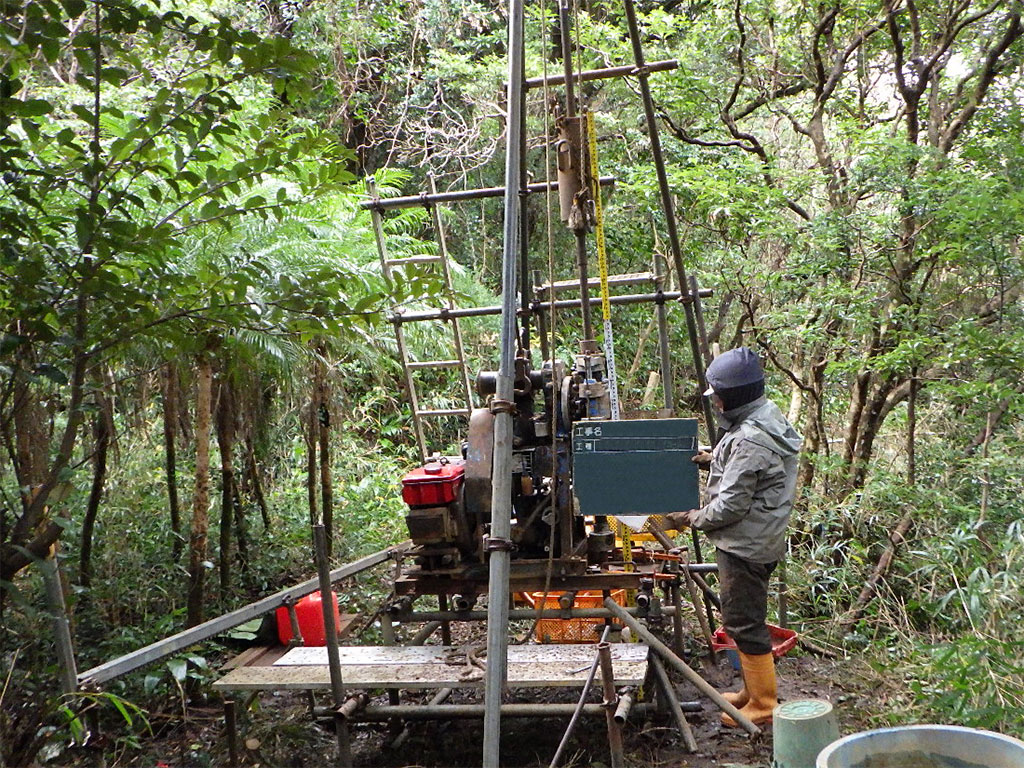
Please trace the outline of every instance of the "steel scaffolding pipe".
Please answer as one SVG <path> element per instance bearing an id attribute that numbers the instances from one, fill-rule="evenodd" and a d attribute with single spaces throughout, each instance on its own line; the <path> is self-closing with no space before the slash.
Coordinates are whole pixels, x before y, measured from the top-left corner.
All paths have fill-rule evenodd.
<path id="1" fill-rule="evenodd" d="M 760 728 L 744 715 L 696 672 L 692 669 L 666 645 L 610 598 L 606 598 L 604 604 L 641 639 L 668 664 L 685 676 L 699 691 L 710 698 L 721 710 L 729 715 L 745 730 L 754 737 L 762 733 Z"/>
<path id="2" fill-rule="evenodd" d="M 648 272 L 645 273 L 628 273 L 609 276 L 607 281 L 610 288 L 636 285 L 653 282 L 653 275 Z M 556 281 L 553 285 L 543 284 L 535 284 L 534 289 L 538 297 L 546 296 L 553 287 L 555 294 L 573 290 L 579 290 L 579 280 L 566 280 L 564 281 Z M 600 278 L 588 278 L 591 288 L 600 289 L 601 283 Z"/>
<path id="3" fill-rule="evenodd" d="M 668 180 L 654 105 L 648 81 L 648 69 L 646 65 L 633 0 L 625 0 L 627 23 L 635 64 L 639 72 L 638 79 L 658 182 L 659 189 L 673 263 L 675 267 L 680 288 L 686 290 L 688 283 L 676 221 L 674 202 Z M 700 348 L 694 310 L 691 303 L 684 304 L 689 341 L 700 393 L 704 392 L 707 387 L 704 370 L 704 362 Z M 715 424 L 709 400 L 702 397 L 706 425 L 712 445 L 716 442 Z"/>
<path id="4" fill-rule="evenodd" d="M 322 602 L 323 622 L 325 632 L 329 671 L 333 701 L 336 711 L 334 718 L 338 753 L 338 765 L 342 768 L 349 768 L 352 764 L 350 736 L 342 709 L 346 702 L 342 677 L 337 629 L 333 612 L 333 601 L 325 598 Z M 332 595 L 326 530 L 322 523 L 317 523 L 313 528 L 313 534 L 319 585 L 321 594 L 329 597 Z"/>
<path id="5" fill-rule="evenodd" d="M 586 704 L 586 700 L 589 695 L 591 687 L 594 681 L 600 662 L 600 657 L 598 653 L 594 658 L 591 664 L 586 681 L 583 686 L 574 711 L 548 768 L 556 768 L 567 745 Z M 605 625 L 599 644 L 607 642 L 611 630 L 611 626 Z"/>
<path id="6" fill-rule="evenodd" d="M 396 706 L 380 705 L 370 705 L 353 716 L 352 721 L 380 722 L 398 718 L 409 720 L 479 719 L 484 715 L 486 704 L 459 704 L 419 705 L 405 704 Z M 571 703 L 544 704 L 540 703 L 501 704 L 501 716 L 538 718 L 551 717 L 571 717 L 576 709 L 576 705 Z M 582 708 L 582 713 L 589 716 L 606 716 L 606 708 L 601 704 L 587 704 Z M 632 705 L 631 713 L 644 714 L 654 711 L 654 705 L 649 703 L 641 703 Z"/>
<path id="7" fill-rule="evenodd" d="M 698 748 L 692 731 L 683 714 L 684 708 L 679 701 L 666 671 L 659 658 L 654 654 L 649 661 L 654 673 L 655 680 L 668 708 L 674 719 L 686 746 L 687 750 L 691 753 L 695 753 Z"/>
<path id="8" fill-rule="evenodd" d="M 584 71 L 570 76 L 571 81 L 580 82 L 588 82 L 596 80 L 639 75 L 641 73 L 635 65 L 627 65 Z M 678 68 L 678 60 L 660 60 L 646 65 L 646 72 L 670 71 Z M 542 88 L 545 84 L 545 77 L 535 77 L 526 79 L 524 84 L 526 89 Z M 546 80 L 547 86 L 558 86 L 566 83 L 566 75 L 549 75 Z"/>
<path id="9" fill-rule="evenodd" d="M 485 696 L 482 762 L 483 768 L 500 768 L 501 697 L 506 684 L 511 541 L 512 455 L 515 361 L 517 348 L 516 319 L 521 203 L 520 197 L 523 88 L 524 36 L 524 0 L 510 0 L 508 15 L 508 75 L 504 191 L 503 269 L 500 347 L 501 351 L 495 394 L 491 406 L 494 413 L 491 511 L 491 530 L 484 549 L 489 553 L 488 572 L 487 662 L 485 673 Z"/>
<path id="10" fill-rule="evenodd" d="M 614 721 L 620 726 L 624 725 L 627 721 L 634 704 L 633 694 L 629 693 L 620 694 L 613 716 Z"/>
<path id="11" fill-rule="evenodd" d="M 352 716 L 348 722 L 377 722 L 400 718 L 404 720 L 417 721 L 453 719 L 479 719 L 483 716 L 484 704 L 470 704 L 442 705 L 432 701 L 451 695 L 452 689 L 441 689 L 426 705 L 404 704 L 396 708 L 388 705 L 369 705 Z M 560 703 L 549 704 L 539 703 L 502 704 L 502 715 L 510 717 L 571 717 L 576 709 L 576 704 Z M 644 715 L 656 712 L 656 705 L 650 701 L 632 704 L 630 714 Z M 605 716 L 603 704 L 590 703 L 583 706 L 581 713 L 590 716 Z M 699 713 L 703 711 L 703 705 L 698 701 L 679 702 L 682 712 Z M 331 707 L 318 706 L 313 708 L 314 717 L 332 717 L 336 711 Z"/>
<path id="12" fill-rule="evenodd" d="M 501 305 L 471 308 L 431 310 L 397 313 L 392 314 L 389 318 L 390 322 L 400 324 L 412 322 L 444 320 L 499 315 L 502 311 Z M 627 305 L 645 303 L 654 303 L 661 304 L 678 300 L 682 294 L 677 291 L 661 292 L 612 296 L 608 299 L 612 305 Z M 550 311 L 553 305 L 556 310 L 579 308 L 582 302 L 580 298 L 552 301 L 532 300 L 529 311 L 534 314 Z M 588 300 L 591 306 L 598 306 L 601 301 L 601 297 L 592 297 Z M 699 294 L 703 297 L 710 297 L 713 292 L 709 289 L 702 289 Z"/>
<path id="13" fill-rule="evenodd" d="M 572 618 L 601 619 L 614 618 L 615 614 L 604 608 L 574 608 L 567 611 L 560 608 L 549 608 L 547 609 L 511 609 L 508 615 L 509 620 L 558 619 Z M 418 611 L 394 616 L 396 620 L 408 623 L 442 621 L 482 621 L 487 619 L 487 612 L 482 610 L 465 612 L 445 611 Z M 674 606 L 662 606 L 661 613 L 665 616 L 672 616 L 675 612 Z M 634 607 L 623 609 L 633 616 L 647 614 Z"/>
<path id="14" fill-rule="evenodd" d="M 621 724 L 616 720 L 615 715 L 618 703 L 618 696 L 616 692 L 610 646 L 609 642 L 599 642 L 598 647 L 599 661 L 601 670 L 603 694 L 604 698 L 602 705 L 605 712 L 612 768 L 624 768 L 624 755 L 621 728 Z"/>
<path id="15" fill-rule="evenodd" d="M 273 610 L 282 605 L 316 591 L 319 587 L 319 578 L 315 577 L 243 607 L 94 667 L 78 675 L 79 687 L 94 687 L 144 666 L 161 660 L 188 647 Z M 398 545 L 382 550 L 340 567 L 330 572 L 329 577 L 332 584 L 382 563 L 399 558 L 412 547 L 411 541 L 406 541 Z"/>
<path id="16" fill-rule="evenodd" d="M 504 187 L 490 187 L 467 190 L 460 190 L 387 198 L 374 198 L 360 203 L 361 209 L 382 211 L 416 207 L 429 207 L 435 205 L 491 198 L 503 197 L 505 193 Z M 530 183 L 525 190 L 529 193 L 541 193 L 558 190 L 558 181 Z M 602 187 L 615 186 L 616 178 L 612 176 L 604 176 L 599 180 Z"/>

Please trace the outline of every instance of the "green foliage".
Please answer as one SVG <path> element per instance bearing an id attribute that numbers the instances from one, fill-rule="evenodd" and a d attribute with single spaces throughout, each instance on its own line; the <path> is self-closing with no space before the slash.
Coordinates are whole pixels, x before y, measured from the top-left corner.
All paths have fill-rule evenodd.
<path id="1" fill-rule="evenodd" d="M 248 524 L 250 555 L 220 607 L 229 609 L 311 574 L 306 480 L 308 372 L 322 361 L 330 380 L 337 560 L 347 560 L 405 537 L 398 481 L 415 456 L 386 311 L 436 305 L 440 281 L 427 267 L 406 267 L 384 281 L 355 172 L 373 169 L 382 196 L 424 189 L 429 171 L 442 189 L 501 184 L 505 9 L 488 2 L 330 0 L 313 4 L 216 5 L 41 0 L 7 3 L 0 31 L 0 428 L 11 459 L 0 468 L 5 561 L 47 550 L 28 533 L 62 534 L 82 667 L 125 652 L 181 628 L 184 569 L 173 561 L 154 371 L 172 361 L 183 382 L 177 429 L 181 508 L 188 509 L 194 456 L 187 380 L 194 355 L 208 352 L 242 401 L 239 429 L 267 495 L 270 525 Z M 940 719 L 1019 732 L 1023 689 L 1018 660 L 1024 549 L 1019 529 L 1021 378 L 1024 366 L 1020 232 L 1024 213 L 1020 41 L 986 65 L 1016 5 L 909 11 L 896 5 L 756 5 L 714 2 L 651 8 L 639 19 L 647 59 L 679 58 L 680 69 L 651 77 L 687 268 L 715 293 L 704 306 L 713 342 L 755 345 L 767 355 L 773 398 L 790 405 L 808 439 L 791 551 L 791 613 L 802 628 L 826 634 L 908 681 L 892 720 Z M 648 138 L 632 81 L 600 80 L 578 88 L 597 121 L 601 171 L 618 179 L 605 201 L 612 272 L 642 271 L 668 250 Z M 81 728 L 76 706 L 31 708 L 33 696 L 51 703 L 55 668 L 37 640 L 47 634 L 35 576 L 7 574 L 4 652 L 42 675 L 13 674 L 26 695 L 2 716 L 12 732 L 60 742 Z M 459 304 L 490 304 L 500 287 L 500 199 L 446 210 Z M 119 699 L 89 701 L 136 728 L 144 721 L 127 699 L 155 709 L 207 680 L 224 647 L 210 644 L 112 686 Z M 93 448 L 81 426 L 102 412 L 102 393 L 111 401 L 116 440 L 96 528 L 92 587 L 77 587 L 77 565 Z M 576 12 L 575 65 L 586 69 L 632 62 L 620 8 L 602 6 Z M 575 275 L 573 237 L 558 225 L 547 239 L 545 201 L 532 195 L 527 217 L 530 264 L 561 280 Z M 637 403 L 657 350 L 641 343 L 651 312 L 646 307 L 615 309 L 620 372 L 636 358 L 638 375 L 621 386 L 625 402 Z M 423 208 L 385 216 L 387 251 L 393 257 L 433 254 L 431 218 Z M 837 637 L 835 631 L 908 510 L 914 525 L 862 618 Z M 528 8 L 527 76 L 559 72 L 550 8 Z M 536 182 L 549 176 L 552 119 L 534 91 L 527 108 L 528 170 Z M 492 368 L 498 337 L 493 319 L 465 323 L 471 369 Z M 370 574 L 342 594 L 346 608 L 371 614 L 389 586 Z M 405 339 L 414 358 L 434 360 L 438 326 L 409 326 Z M 456 403 L 459 388 L 441 375 L 424 374 L 423 389 L 435 408 Z M 576 350 L 579 316 L 557 316 L 554 345 L 565 358 Z M 915 483 L 907 482 L 910 378 L 917 377 Z M 674 356 L 676 392 L 692 389 L 689 354 Z M 924 57 L 899 67 L 895 33 Z M 679 312 L 671 312 L 673 350 L 688 349 Z M 240 504 L 242 522 L 256 520 L 255 490 L 248 487 Z M 457 447 L 459 427 L 443 425 L 435 441 Z M 926 77 L 923 101 L 911 95 L 917 77 Z M 198 743 L 190 760 L 213 760 Z M 931 69 L 920 66 L 945 41 Z"/>

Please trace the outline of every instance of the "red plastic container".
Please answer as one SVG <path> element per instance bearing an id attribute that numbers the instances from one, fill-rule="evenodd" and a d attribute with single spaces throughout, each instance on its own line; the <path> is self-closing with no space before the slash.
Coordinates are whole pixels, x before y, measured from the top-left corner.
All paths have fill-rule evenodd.
<path id="1" fill-rule="evenodd" d="M 326 646 L 326 638 L 321 593 L 317 591 L 300 599 L 295 605 L 295 610 L 304 646 Z M 287 607 L 283 606 L 276 609 L 276 617 L 279 639 L 282 644 L 288 645 L 292 639 L 293 635 Z M 331 592 L 336 627 L 340 632 L 340 618 L 337 595 Z"/>
<path id="2" fill-rule="evenodd" d="M 775 658 L 779 658 L 795 647 L 798 641 L 798 636 L 796 632 L 773 625 L 767 624 L 772 642 L 772 653 Z M 737 646 L 730 636 L 722 629 L 718 629 L 712 636 L 712 647 L 714 651 L 738 651 Z"/>
<path id="3" fill-rule="evenodd" d="M 402 499 L 411 506 L 441 506 L 452 502 L 458 497 L 458 493 L 464 480 L 464 465 L 461 460 L 451 461 L 431 461 L 423 466 L 406 474 L 402 479 Z"/>

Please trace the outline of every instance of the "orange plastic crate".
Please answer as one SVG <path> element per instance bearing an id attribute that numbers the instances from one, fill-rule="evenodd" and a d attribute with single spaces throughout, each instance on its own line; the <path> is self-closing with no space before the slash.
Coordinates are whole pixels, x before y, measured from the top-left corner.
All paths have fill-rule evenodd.
<path id="1" fill-rule="evenodd" d="M 540 643 L 591 643 L 598 640 L 606 620 L 599 618 L 572 618 L 568 619 L 542 619 L 537 622 L 535 633 L 536 640 Z M 599 608 L 603 606 L 603 594 L 599 591 L 580 591 L 575 594 L 574 608 Z M 543 608 L 557 609 L 561 607 L 558 601 L 563 592 L 548 592 Z M 522 593 L 526 601 L 535 609 L 544 597 L 544 592 Z M 621 589 L 611 591 L 611 597 L 617 603 L 624 606 L 626 602 L 626 591 Z"/>

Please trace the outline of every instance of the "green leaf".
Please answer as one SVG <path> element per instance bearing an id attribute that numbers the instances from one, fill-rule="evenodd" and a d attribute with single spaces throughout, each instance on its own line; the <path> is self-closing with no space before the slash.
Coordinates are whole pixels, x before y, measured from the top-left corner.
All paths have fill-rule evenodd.
<path id="1" fill-rule="evenodd" d="M 0 108 L 4 108 L 8 110 L 11 115 L 15 115 L 23 117 L 35 117 L 48 114 L 52 111 L 53 107 L 52 103 L 44 99 L 30 99 L 23 101 L 12 99 L 0 102 Z"/>
<path id="2" fill-rule="evenodd" d="M 71 112 L 84 121 L 91 124 L 94 120 L 94 113 L 83 105 L 76 105 L 71 106 Z"/>
<path id="3" fill-rule="evenodd" d="M 150 673 L 145 676 L 144 681 L 144 690 L 147 695 L 152 694 L 156 689 L 159 684 L 161 679 L 160 675 Z"/>
<path id="4" fill-rule="evenodd" d="M 122 716 L 127 725 L 131 727 L 133 720 L 121 697 L 112 694 L 109 699 L 114 706 Z"/>
<path id="5" fill-rule="evenodd" d="M 66 385 L 70 382 L 65 374 L 54 365 L 47 363 L 41 363 L 35 367 L 32 374 L 39 376 L 59 385 Z"/>
<path id="6" fill-rule="evenodd" d="M 168 660 L 167 666 L 171 673 L 174 680 L 180 684 L 186 680 L 188 663 L 186 659 L 178 658 Z"/>

